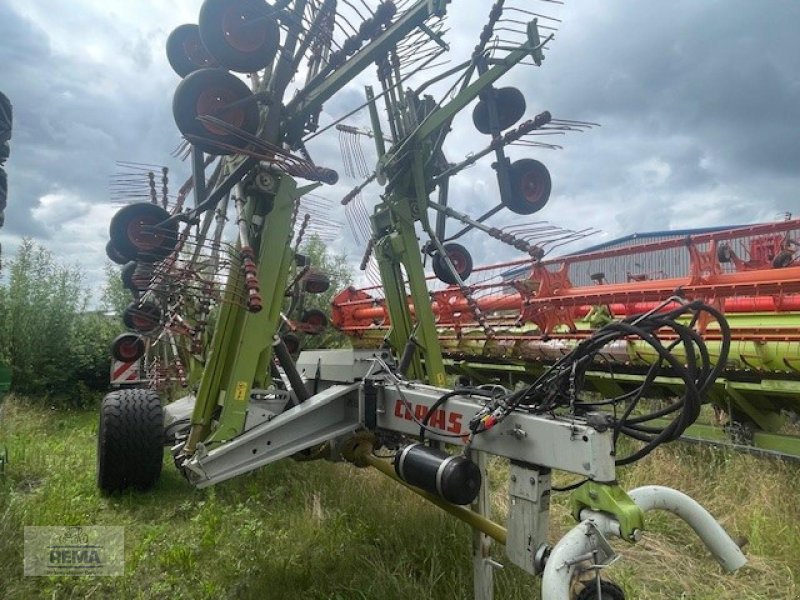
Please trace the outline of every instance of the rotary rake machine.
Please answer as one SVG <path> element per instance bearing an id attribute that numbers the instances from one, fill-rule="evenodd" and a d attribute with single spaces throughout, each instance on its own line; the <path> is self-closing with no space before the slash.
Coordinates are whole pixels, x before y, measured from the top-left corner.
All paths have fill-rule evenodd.
<path id="1" fill-rule="evenodd" d="M 599 575 L 617 556 L 607 539 L 639 540 L 645 529 L 645 512 L 663 508 L 688 521 L 724 568 L 734 571 L 746 562 L 739 548 L 709 514 L 692 499 L 672 489 L 652 485 L 627 492 L 617 484 L 616 468 L 646 455 L 660 444 L 677 438 L 696 419 L 702 400 L 720 372 L 696 326 L 700 322 L 717 322 L 722 357 L 730 347 L 727 322 L 718 309 L 698 301 L 632 316 L 599 329 L 530 384 L 517 389 L 471 384 L 450 388 L 424 265 L 430 259 L 436 274 L 460 294 L 472 319 L 488 338 L 498 337 L 489 315 L 466 282 L 473 260 L 458 238 L 480 232 L 539 261 L 556 246 L 592 233 L 559 230 L 546 224 L 490 225 L 504 214 L 532 215 L 548 202 L 552 183 L 546 167 L 534 158 L 509 159 L 510 146 L 554 148 L 537 136 L 586 130 L 591 123 L 555 119 L 548 111 L 521 122 L 528 108 L 519 89 L 494 85 L 513 67 L 540 66 L 558 20 L 534 13 L 529 3 L 494 1 L 475 48 L 462 63 L 445 68 L 448 0 L 365 1 L 345 0 L 205 0 L 197 23 L 178 27 L 166 41 L 169 61 L 182 80 L 174 94 L 173 112 L 192 166 L 192 178 L 171 199 L 163 171 L 132 165 L 116 185 L 139 201 L 122 207 L 111 222 L 109 254 L 126 262 L 135 297 L 124 318 L 133 332 L 114 349 L 128 358 L 146 352 L 152 365 L 151 388 L 114 391 L 103 400 L 98 438 L 98 484 L 103 492 L 152 488 L 160 476 L 164 443 L 170 446 L 176 467 L 200 489 L 283 459 L 343 461 L 378 470 L 473 527 L 475 598 L 492 598 L 492 540 L 504 545 L 508 561 L 541 578 L 545 600 L 624 598 L 622 589 Z M 379 278 L 390 323 L 376 348 L 292 352 L 285 336 L 304 294 L 324 290 L 330 282 L 298 253 L 299 238 L 312 227 L 302 208 L 316 188 L 337 183 L 338 173 L 311 160 L 310 142 L 338 125 L 347 174 L 365 179 L 341 198 L 351 226 L 366 246 L 363 269 Z M 678 407 L 662 414 L 633 415 L 625 398 L 609 400 L 618 410 L 582 395 L 585 370 L 609 343 L 638 336 L 661 357 L 655 363 L 685 385 Z M 474 218 L 448 205 L 449 181 L 488 155 L 494 158 L 500 203 Z M 580 476 L 570 497 L 577 526 L 554 544 L 548 535 L 552 469 Z M 489 518 L 485 465 L 489 454 L 510 460 L 509 515 L 506 528 Z M 485 147 L 452 164 L 444 155 L 444 143 L 458 114 L 473 103 L 472 122 L 490 140 Z M 377 74 L 365 88 L 365 102 L 334 121 L 322 107 L 374 66 Z M 186 387 L 183 397 L 163 407 L 156 389 L 170 380 Z M 363 109 L 369 116 L 369 130 L 342 123 Z M 365 136 L 375 141 L 375 168 L 359 144 Z M 448 236 L 446 224 L 454 220 L 462 228 Z M 617 448 L 626 435 L 635 442 Z M 656 417 L 673 419 L 656 426 Z"/>

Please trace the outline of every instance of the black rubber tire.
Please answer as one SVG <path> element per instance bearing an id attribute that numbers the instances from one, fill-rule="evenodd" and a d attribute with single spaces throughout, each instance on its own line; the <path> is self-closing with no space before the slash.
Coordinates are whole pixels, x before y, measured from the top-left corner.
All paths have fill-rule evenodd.
<path id="1" fill-rule="evenodd" d="M 134 362 L 144 356 L 146 349 L 144 340 L 138 335 L 131 333 L 123 333 L 115 338 L 110 345 L 110 353 L 115 360 L 123 362 Z"/>
<path id="2" fill-rule="evenodd" d="M 145 291 L 149 288 L 153 277 L 153 268 L 151 264 L 140 262 L 138 262 L 131 278 L 131 290 L 140 292 Z"/>
<path id="3" fill-rule="evenodd" d="M 127 306 L 123 312 L 122 318 L 125 325 L 131 330 L 145 335 L 151 333 L 159 327 L 162 314 L 160 307 L 156 304 L 150 301 L 146 301 L 142 303 L 134 301 Z"/>
<path id="4" fill-rule="evenodd" d="M 122 268 L 120 273 L 120 277 L 124 288 L 131 291 L 138 289 L 133 287 L 132 279 L 137 265 L 136 261 L 128 261 Z"/>
<path id="5" fill-rule="evenodd" d="M 141 491 L 150 490 L 157 482 L 162 470 L 164 437 L 163 422 L 163 409 L 156 391 L 142 389 L 123 389 L 106 394 L 101 405 L 97 449 L 97 485 L 105 495 L 133 488 Z"/>
<path id="6" fill-rule="evenodd" d="M 177 244 L 177 222 L 171 222 L 165 225 L 159 225 L 170 217 L 169 213 L 160 206 L 149 203 L 135 203 L 123 207 L 113 217 L 109 225 L 110 243 L 117 252 L 128 261 L 155 262 L 162 259 L 171 253 Z"/>
<path id="7" fill-rule="evenodd" d="M 452 263 L 462 281 L 468 279 L 471 274 L 473 267 L 473 260 L 471 255 L 465 247 L 456 243 L 446 243 L 444 248 L 448 257 Z M 439 280 L 450 285 L 456 285 L 457 281 L 440 254 L 437 253 L 433 255 L 432 265 L 434 273 Z"/>
<path id="8" fill-rule="evenodd" d="M 772 262 L 772 266 L 775 268 L 784 268 L 790 266 L 794 259 L 794 255 L 791 251 L 783 250 L 776 255 Z"/>
<path id="9" fill-rule="evenodd" d="M 302 278 L 303 288 L 306 293 L 315 294 L 320 294 L 326 292 L 330 287 L 331 282 L 329 276 L 324 272 L 311 268 L 306 275 Z"/>
<path id="10" fill-rule="evenodd" d="M 730 247 L 727 243 L 723 243 L 717 247 L 717 258 L 720 263 L 730 263 L 732 260 L 732 251 Z"/>
<path id="11" fill-rule="evenodd" d="M 8 97 L 0 91 L 0 143 L 3 147 L 0 151 L 0 157 L 4 160 L 8 158 L 8 143 L 12 136 L 13 122 L 13 107 Z"/>
<path id="12" fill-rule="evenodd" d="M 504 205 L 514 213 L 522 215 L 529 215 L 539 211 L 546 205 L 549 199 L 552 187 L 552 183 L 549 171 L 544 164 L 534 159 L 522 159 L 512 163 L 510 170 L 511 188 L 511 198 L 501 198 Z"/>
<path id="13" fill-rule="evenodd" d="M 602 600 L 625 600 L 625 594 L 623 589 L 618 585 L 610 581 L 602 580 L 601 584 Z M 576 600 L 599 600 L 597 593 L 596 585 L 594 581 L 586 582 L 580 593 L 576 596 Z"/>
<path id="14" fill-rule="evenodd" d="M 120 265 L 124 265 L 128 262 L 124 256 L 123 257 L 110 240 L 106 245 L 105 249 L 107 257 L 116 264 Z"/>
<path id="15" fill-rule="evenodd" d="M 0 211 L 4 211 L 7 206 L 7 196 L 8 190 L 7 173 L 1 165 L 0 167 Z"/>
<path id="16" fill-rule="evenodd" d="M 211 155 L 228 155 L 236 153 L 236 148 L 247 146 L 241 137 L 228 133 L 220 128 L 205 125 L 196 117 L 216 112 L 228 104 L 251 97 L 252 93 L 247 84 L 229 72 L 222 69 L 199 69 L 188 76 L 177 86 L 173 99 L 173 115 L 177 126 L 181 133 L 191 141 L 196 148 Z M 256 134 L 260 119 L 258 104 L 254 101 L 237 107 L 229 112 L 217 114 L 221 120 L 250 134 Z"/>
<path id="17" fill-rule="evenodd" d="M 245 73 L 250 73 L 266 68 L 275 59 L 280 41 L 280 29 L 269 5 L 262 0 L 205 0 L 199 13 L 199 32 L 204 46 L 220 65 L 230 70 Z"/>
<path id="18" fill-rule="evenodd" d="M 302 313 L 300 321 L 304 324 L 313 327 L 316 331 L 318 333 L 327 328 L 329 323 L 327 315 L 321 309 L 308 309 Z"/>
<path id="19" fill-rule="evenodd" d="M 512 87 L 506 87 L 494 90 L 494 94 L 499 125 L 499 133 L 513 126 L 524 116 L 526 109 L 525 97 L 519 89 Z M 481 99 L 475 107 L 472 114 L 473 124 L 480 133 L 488 135 L 492 133 L 490 124 L 488 103 Z"/>
<path id="20" fill-rule="evenodd" d="M 150 284 L 153 272 L 151 264 L 145 263 L 141 263 L 132 261 L 125 264 L 121 271 L 121 278 L 124 288 L 132 292 L 141 292 L 147 290 Z"/>
<path id="21" fill-rule="evenodd" d="M 198 25 L 194 24 L 183 24 L 174 29 L 167 38 L 166 47 L 166 52 L 169 64 L 180 77 L 184 77 L 201 68 L 213 68 L 219 66 L 217 62 L 206 49 L 202 42 Z"/>

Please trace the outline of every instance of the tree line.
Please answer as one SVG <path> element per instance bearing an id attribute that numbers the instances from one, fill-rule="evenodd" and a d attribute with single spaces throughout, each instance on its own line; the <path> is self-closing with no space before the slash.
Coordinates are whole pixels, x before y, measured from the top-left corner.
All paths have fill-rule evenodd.
<path id="1" fill-rule="evenodd" d="M 88 405 L 108 387 L 109 367 L 108 343 L 123 329 L 119 319 L 95 310 L 89 310 L 91 294 L 80 267 L 60 264 L 49 251 L 27 238 L 20 245 L 14 257 L 5 263 L 0 284 L 0 360 L 12 368 L 12 391 L 48 402 L 79 407 Z"/>
<path id="2" fill-rule="evenodd" d="M 29 239 L 24 239 L 12 259 L 6 261 L 0 274 L 0 362 L 10 366 L 12 373 L 12 392 L 48 403 L 73 407 L 88 407 L 108 390 L 110 362 L 109 345 L 114 338 L 125 329 L 118 315 L 132 298 L 121 282 L 118 267 L 106 265 L 106 280 L 98 308 L 92 306 L 92 294 L 83 271 L 79 266 L 62 264 L 44 247 Z M 306 308 L 319 308 L 330 314 L 330 298 L 350 282 L 351 273 L 344 256 L 333 256 L 327 253 L 324 243 L 312 236 L 301 250 L 311 257 L 313 263 L 331 276 L 331 287 L 327 293 L 307 299 Z M 337 346 L 344 342 L 339 333 L 329 329 L 325 334 L 304 340 L 304 347 Z"/>

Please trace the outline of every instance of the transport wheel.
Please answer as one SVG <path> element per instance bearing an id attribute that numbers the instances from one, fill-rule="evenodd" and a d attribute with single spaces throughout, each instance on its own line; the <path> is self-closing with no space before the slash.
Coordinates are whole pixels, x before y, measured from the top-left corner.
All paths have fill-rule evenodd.
<path id="1" fill-rule="evenodd" d="M 523 93 L 518 89 L 511 86 L 489 91 L 494 95 L 500 131 L 510 128 L 518 122 L 524 115 L 526 108 L 526 103 Z M 479 132 L 487 135 L 492 133 L 489 115 L 489 107 L 487 102 L 480 100 L 474 108 L 472 117 L 474 125 Z"/>
<path id="2" fill-rule="evenodd" d="M 124 265 L 128 262 L 124 256 L 119 252 L 113 244 L 109 241 L 106 245 L 105 249 L 107 257 L 113 262 L 120 265 Z"/>
<path id="3" fill-rule="evenodd" d="M 219 66 L 217 62 L 208 52 L 202 42 L 198 25 L 194 24 L 182 24 L 172 31 L 167 39 L 166 46 L 166 51 L 169 64 L 179 76 L 184 77 L 201 68 L 211 68 Z"/>
<path id="4" fill-rule="evenodd" d="M 590 581 L 584 584 L 583 588 L 576 598 L 576 600 L 625 600 L 624 590 L 616 584 L 610 581 L 601 580 L 601 589 L 602 595 L 598 597 L 597 587 L 595 581 Z"/>
<path id="5" fill-rule="evenodd" d="M 160 476 L 163 459 L 163 411 L 158 395 L 153 390 L 137 389 L 123 389 L 106 394 L 101 404 L 97 451 L 97 485 L 103 493 L 107 494 L 131 488 L 144 491 L 154 487 Z"/>
<path id="6" fill-rule="evenodd" d="M 128 328 L 142 334 L 147 334 L 157 329 L 160 323 L 161 315 L 161 308 L 156 304 L 149 301 L 142 302 L 144 303 L 134 302 L 130 303 L 125 309 L 122 316 L 123 322 Z"/>
<path id="7" fill-rule="evenodd" d="M 456 243 L 449 243 L 444 245 L 445 252 L 462 281 L 466 280 L 471 274 L 473 266 L 473 261 L 471 256 L 467 249 L 461 245 Z M 432 266 L 434 273 L 440 281 L 454 286 L 458 282 L 451 272 L 441 255 L 438 253 L 433 256 Z"/>
<path id="8" fill-rule="evenodd" d="M 199 18 L 199 33 L 205 47 L 218 63 L 227 69 L 244 73 L 249 73 L 261 70 L 271 64 L 275 58 L 280 40 L 280 31 L 271 7 L 262 0 L 206 0 L 201 7 Z"/>
<path id="9" fill-rule="evenodd" d="M 325 329 L 328 325 L 328 317 L 322 310 L 316 309 L 310 309 L 303 312 L 300 321 L 306 325 L 311 327 L 318 333 Z"/>
<path id="10" fill-rule="evenodd" d="M 177 127 L 185 137 L 189 138 L 196 148 L 213 155 L 229 155 L 247 144 L 238 136 L 230 133 L 220 127 L 203 123 L 197 119 L 198 116 L 211 115 L 249 134 L 255 134 L 259 124 L 259 109 L 251 91 L 247 84 L 232 74 L 222 69 L 200 69 L 187 76 L 177 87 L 173 99 L 173 114 Z M 247 99 L 251 100 L 228 110 L 222 110 L 230 104 Z"/>
<path id="11" fill-rule="evenodd" d="M 177 223 L 162 224 L 170 215 L 166 210 L 159 206 L 148 203 L 135 203 L 123 207 L 115 214 L 110 223 L 109 231 L 112 245 L 121 255 L 129 260 L 137 260 L 143 262 L 153 262 L 162 259 L 172 252 L 177 243 Z"/>
<path id="12" fill-rule="evenodd" d="M 111 344 L 111 354 L 114 359 L 123 362 L 133 362 L 142 357 L 145 353 L 145 345 L 144 341 L 140 336 L 130 333 L 125 333 L 116 337 Z"/>
<path id="13" fill-rule="evenodd" d="M 552 185 L 549 172 L 545 165 L 535 159 L 522 159 L 512 163 L 510 172 L 511 182 L 511 198 L 502 198 L 503 204 L 514 213 L 522 215 L 530 215 L 542 209 L 549 199 Z"/>

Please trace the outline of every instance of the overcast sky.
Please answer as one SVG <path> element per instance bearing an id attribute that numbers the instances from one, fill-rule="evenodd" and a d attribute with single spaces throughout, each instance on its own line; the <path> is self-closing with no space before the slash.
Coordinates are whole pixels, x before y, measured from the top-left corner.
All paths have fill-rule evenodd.
<path id="1" fill-rule="evenodd" d="M 527 98 L 526 118 L 548 109 L 556 117 L 597 122 L 602 127 L 555 140 L 564 150 L 511 149 L 512 158 L 534 157 L 548 165 L 553 177 L 553 194 L 547 207 L 534 217 L 577 230 L 591 225 L 605 232 L 591 243 L 635 232 L 775 220 L 785 211 L 800 214 L 800 57 L 800 2 L 789 0 L 570 1 L 564 6 L 524 0 L 515 3 L 562 19 L 542 68 L 522 67 L 510 73 L 501 84 L 520 86 Z M 171 98 L 179 79 L 167 64 L 163 47 L 170 30 L 182 23 L 195 21 L 201 1 L 131 0 L 1 0 L 0 5 L 0 88 L 14 103 L 15 119 L 9 173 L 9 205 L 0 239 L 7 256 L 23 236 L 33 237 L 66 262 L 82 264 L 93 284 L 101 281 L 108 221 L 117 209 L 109 200 L 109 180 L 118 159 L 171 165 L 176 187 L 188 174 L 188 168 L 169 156 L 180 140 L 171 115 Z M 476 215 L 497 202 L 496 186 L 488 159 L 451 182 L 454 205 Z M 488 0 L 453 0 L 449 20 L 455 62 L 461 62 L 475 42 L 492 2 Z M 317 163 L 340 170 L 341 184 L 322 193 L 337 201 L 356 181 L 345 179 L 335 132 L 316 141 L 311 150 Z M 458 121 L 445 149 L 453 163 L 486 144 L 486 137 L 474 132 L 468 112 Z M 467 240 L 478 264 L 512 256 L 482 237 Z M 353 85 L 325 107 L 328 120 L 359 100 L 362 87 Z M 361 252 L 345 228 L 335 245 L 357 262 Z M 355 115 L 353 124 L 367 124 L 367 115 Z M 503 224 L 517 217 L 502 215 L 495 222 Z"/>

